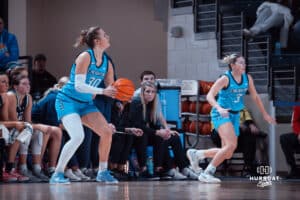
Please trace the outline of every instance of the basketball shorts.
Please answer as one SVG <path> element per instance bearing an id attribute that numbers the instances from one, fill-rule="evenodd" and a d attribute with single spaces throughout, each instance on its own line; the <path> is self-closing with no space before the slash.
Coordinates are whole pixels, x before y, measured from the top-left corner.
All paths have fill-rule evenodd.
<path id="1" fill-rule="evenodd" d="M 59 93 L 56 98 L 55 107 L 57 112 L 58 120 L 60 121 L 62 118 L 63 117 L 70 114 L 75 113 L 79 114 L 80 116 L 81 117 L 87 114 L 94 112 L 99 112 L 99 111 L 94 104 L 94 102 L 92 101 L 86 102 L 82 102 L 73 98 L 70 97 L 62 93 Z"/>
<path id="2" fill-rule="evenodd" d="M 239 132 L 240 114 L 239 112 L 233 113 L 229 112 L 229 116 L 227 117 L 222 117 L 219 112 L 215 109 L 213 108 L 211 112 L 211 120 L 215 129 L 218 130 L 218 128 L 222 125 L 226 123 L 232 123 L 233 127 L 234 127 L 234 131 L 236 136 L 239 136 L 240 132 Z"/>

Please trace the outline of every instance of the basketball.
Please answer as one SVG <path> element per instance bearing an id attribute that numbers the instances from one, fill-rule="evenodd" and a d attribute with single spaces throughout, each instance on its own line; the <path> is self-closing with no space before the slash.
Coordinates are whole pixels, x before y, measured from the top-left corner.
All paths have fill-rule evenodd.
<path id="1" fill-rule="evenodd" d="M 201 128 L 201 132 L 200 130 L 201 134 L 205 135 L 209 135 L 211 132 L 211 123 L 209 122 L 203 122 Z"/>
<path id="2" fill-rule="evenodd" d="M 189 112 L 192 113 L 196 113 L 196 103 L 197 102 L 194 101 L 190 102 L 189 107 Z"/>
<path id="3" fill-rule="evenodd" d="M 212 108 L 212 107 L 208 102 L 204 102 L 204 104 L 203 102 L 200 108 L 200 113 L 203 114 L 209 114 Z"/>
<path id="4" fill-rule="evenodd" d="M 214 83 L 215 82 L 211 82 L 205 81 L 200 80 L 199 83 L 200 94 L 207 94 Z"/>
<path id="5" fill-rule="evenodd" d="M 202 126 L 202 122 L 198 121 L 199 122 L 195 121 L 192 121 L 189 128 L 189 132 L 194 133 L 196 133 L 196 126 L 198 123 L 198 131 L 200 131 Z"/>
<path id="6" fill-rule="evenodd" d="M 182 127 L 184 131 L 189 132 L 189 128 L 191 123 L 191 121 L 187 119 L 185 119 L 182 123 Z"/>
<path id="7" fill-rule="evenodd" d="M 134 93 L 135 89 L 134 83 L 130 80 L 125 78 L 118 78 L 113 84 L 117 91 L 115 97 L 117 99 L 121 101 L 127 101 L 131 100 L 132 97 Z"/>
<path id="8" fill-rule="evenodd" d="M 189 112 L 189 108 L 190 102 L 189 100 L 184 100 L 186 101 L 182 101 L 181 104 L 181 111 L 184 112 Z"/>

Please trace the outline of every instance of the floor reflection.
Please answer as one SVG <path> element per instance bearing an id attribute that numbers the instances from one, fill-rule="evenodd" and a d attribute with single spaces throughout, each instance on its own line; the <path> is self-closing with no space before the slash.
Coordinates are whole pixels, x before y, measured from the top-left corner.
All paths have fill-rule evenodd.
<path id="1" fill-rule="evenodd" d="M 112 200 L 116 199 L 125 200 L 138 199 L 140 200 L 155 199 L 179 200 L 186 199 L 196 200 L 201 199 L 269 199 L 295 199 L 299 198 L 300 194 L 298 190 L 300 186 L 300 181 L 288 182 L 274 182 L 271 186 L 263 188 L 256 187 L 256 182 L 244 181 L 224 181 L 220 184 L 204 184 L 197 181 L 157 181 L 149 182 L 145 181 L 141 182 L 121 182 L 118 184 L 106 184 L 93 182 L 73 183 L 70 185 L 50 185 L 46 183 L 36 184 L 24 183 L 26 184 L 0 184 L 0 200 L 45 200 L 49 199 L 54 200 L 70 200 L 77 199 L 84 200 L 88 199 L 99 200 Z"/>

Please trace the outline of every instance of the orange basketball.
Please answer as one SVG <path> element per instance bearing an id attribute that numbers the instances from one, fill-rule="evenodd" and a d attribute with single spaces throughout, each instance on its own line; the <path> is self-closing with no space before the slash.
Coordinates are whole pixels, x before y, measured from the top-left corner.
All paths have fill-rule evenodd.
<path id="1" fill-rule="evenodd" d="M 194 101 L 192 102 L 190 102 L 189 107 L 189 112 L 194 113 L 196 113 L 196 102 Z"/>
<path id="2" fill-rule="evenodd" d="M 200 94 L 207 94 L 214 83 L 215 82 L 202 81 L 201 79 L 199 82 Z"/>
<path id="3" fill-rule="evenodd" d="M 197 122 L 196 121 L 192 121 L 189 128 L 189 132 L 194 133 L 196 133 L 196 126 Z M 198 131 L 201 131 L 202 124 L 203 123 L 199 121 L 198 124 Z"/>
<path id="4" fill-rule="evenodd" d="M 208 102 L 204 102 L 204 104 L 203 102 L 200 108 L 200 113 L 203 114 L 209 114 L 212 108 L 212 107 Z"/>
<path id="5" fill-rule="evenodd" d="M 189 128 L 189 132 L 194 133 L 196 132 L 196 123 L 194 120 L 192 123 L 191 121 Z"/>
<path id="6" fill-rule="evenodd" d="M 211 133 L 211 123 L 209 122 L 203 122 L 201 128 L 201 132 L 200 130 L 201 134 L 208 135 Z"/>
<path id="7" fill-rule="evenodd" d="M 186 101 L 182 101 L 181 104 L 181 111 L 184 112 L 189 112 L 189 108 L 190 102 L 189 100 L 184 100 Z"/>
<path id="8" fill-rule="evenodd" d="M 187 119 L 185 119 L 182 123 L 182 129 L 187 132 L 189 132 L 189 128 L 191 123 L 191 121 Z"/>
<path id="9" fill-rule="evenodd" d="M 134 83 L 130 80 L 125 78 L 118 78 L 113 84 L 117 91 L 115 97 L 117 99 L 121 101 L 127 101 L 131 100 L 132 97 L 134 93 L 135 89 Z"/>

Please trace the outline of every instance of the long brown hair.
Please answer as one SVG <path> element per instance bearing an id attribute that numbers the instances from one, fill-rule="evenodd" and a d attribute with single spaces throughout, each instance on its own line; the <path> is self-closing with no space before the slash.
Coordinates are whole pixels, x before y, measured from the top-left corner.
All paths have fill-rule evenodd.
<path id="1" fill-rule="evenodd" d="M 146 119 L 146 115 L 147 105 L 144 98 L 144 93 L 147 87 L 150 87 L 156 90 L 154 91 L 157 91 L 157 89 L 154 83 L 150 82 L 151 81 L 147 81 L 141 84 L 141 92 L 140 94 L 141 100 L 143 107 L 143 117 L 145 121 Z M 157 95 L 155 94 L 153 101 L 147 103 L 150 104 L 150 121 L 154 123 L 158 122 L 157 121 Z"/>
<path id="2" fill-rule="evenodd" d="M 75 48 L 82 46 L 86 44 L 89 48 L 93 48 L 94 46 L 94 39 L 100 38 L 99 37 L 98 32 L 100 29 L 99 25 L 94 27 L 89 27 L 91 28 L 87 29 L 82 30 L 80 35 L 77 39 L 75 44 L 74 45 Z"/>

